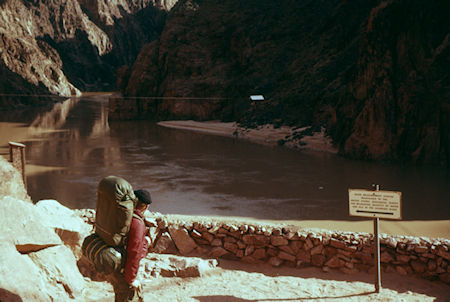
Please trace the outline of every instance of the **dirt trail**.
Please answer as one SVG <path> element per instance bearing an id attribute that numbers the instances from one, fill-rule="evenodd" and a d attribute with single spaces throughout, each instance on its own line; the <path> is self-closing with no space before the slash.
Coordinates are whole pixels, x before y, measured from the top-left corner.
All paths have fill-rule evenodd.
<path id="1" fill-rule="evenodd" d="M 145 282 L 144 291 L 146 301 L 229 302 L 272 301 L 276 302 L 285 301 L 422 301 L 450 301 L 450 286 L 441 283 L 390 273 L 382 273 L 382 289 L 380 293 L 374 293 L 373 275 L 362 273 L 351 275 L 346 275 L 338 271 L 323 272 L 321 269 L 315 268 L 296 269 L 287 267 L 275 268 L 268 265 L 257 265 L 224 260 L 220 260 L 218 268 L 206 274 L 200 278 L 154 278 Z"/>

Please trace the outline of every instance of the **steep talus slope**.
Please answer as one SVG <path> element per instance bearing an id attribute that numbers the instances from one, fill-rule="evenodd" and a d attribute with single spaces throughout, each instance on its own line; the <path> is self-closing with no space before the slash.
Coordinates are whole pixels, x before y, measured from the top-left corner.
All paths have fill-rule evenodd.
<path id="1" fill-rule="evenodd" d="M 448 163 L 450 146 L 449 129 L 448 79 L 449 75 L 448 42 L 449 26 L 446 16 L 449 4 L 442 0 L 433 2 L 393 0 L 389 1 L 256 1 L 182 0 L 169 13 L 161 38 L 144 47 L 130 73 L 130 78 L 123 91 L 127 96 L 146 96 L 221 97 L 233 100 L 247 100 L 250 94 L 263 94 L 266 100 L 241 112 L 240 121 L 248 125 L 268 122 L 300 126 L 310 125 L 325 126 L 343 154 L 358 158 L 381 160 L 401 160 L 434 163 Z"/>

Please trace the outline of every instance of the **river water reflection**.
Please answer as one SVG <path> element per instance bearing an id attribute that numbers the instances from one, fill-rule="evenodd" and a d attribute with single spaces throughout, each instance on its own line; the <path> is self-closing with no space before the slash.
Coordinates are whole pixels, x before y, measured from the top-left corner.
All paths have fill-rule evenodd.
<path id="1" fill-rule="evenodd" d="M 34 202 L 43 199 L 55 199 L 72 208 L 94 208 L 96 200 L 96 187 L 101 178 L 108 175 L 118 175 L 124 177 L 136 188 L 145 188 L 151 191 L 154 200 L 152 210 L 164 213 L 197 215 L 201 214 L 290 220 L 323 219 L 352 220 L 348 215 L 347 188 L 369 188 L 372 183 L 379 183 L 383 189 L 403 192 L 403 220 L 425 220 L 450 219 L 450 182 L 448 172 L 442 168 L 423 168 L 347 160 L 331 154 L 293 151 L 280 147 L 269 147 L 235 139 L 166 128 L 144 121 L 108 121 L 107 97 L 93 96 L 74 100 L 68 100 L 55 106 L 52 110 L 38 115 L 31 123 L 17 116 L 15 122 L 27 122 L 28 139 L 21 142 L 26 144 L 27 164 L 34 166 L 43 166 L 47 168 L 38 173 L 30 173 L 27 178 L 29 192 Z M 1 146 L 8 143 L 0 140 Z"/>

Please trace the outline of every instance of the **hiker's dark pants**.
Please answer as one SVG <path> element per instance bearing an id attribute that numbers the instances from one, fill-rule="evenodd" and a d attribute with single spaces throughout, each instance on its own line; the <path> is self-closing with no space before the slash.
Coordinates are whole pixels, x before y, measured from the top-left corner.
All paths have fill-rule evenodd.
<path id="1" fill-rule="evenodd" d="M 114 273 L 110 275 L 111 277 L 111 284 L 113 285 L 115 296 L 115 302 L 144 302 L 141 291 L 132 287 L 126 282 L 123 274 L 119 273 Z"/>

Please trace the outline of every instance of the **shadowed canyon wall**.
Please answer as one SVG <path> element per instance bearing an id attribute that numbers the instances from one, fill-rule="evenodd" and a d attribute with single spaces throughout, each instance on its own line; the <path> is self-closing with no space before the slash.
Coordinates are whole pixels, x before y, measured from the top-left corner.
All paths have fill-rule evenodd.
<path id="1" fill-rule="evenodd" d="M 449 22 L 445 12 L 450 8 L 447 1 L 432 2 L 395 0 L 385 1 L 228 1 L 208 0 L 204 1 L 184 0 L 178 2 L 170 12 L 160 38 L 144 47 L 129 73 L 129 81 L 120 78 L 125 96 L 195 97 L 220 97 L 239 100 L 253 94 L 263 94 L 266 100 L 241 112 L 240 122 L 249 126 L 266 123 L 285 124 L 297 126 L 321 125 L 326 127 L 342 154 L 350 157 L 377 160 L 411 161 L 421 163 L 448 163 L 450 151 L 449 110 Z"/>
<path id="2" fill-rule="evenodd" d="M 450 8 L 450 3 L 443 1 L 428 2 L 395 0 L 383 2 L 372 10 L 363 34 L 359 53 L 357 70 L 349 83 L 346 95 L 340 99 L 336 107 L 337 115 L 333 133 L 344 153 L 356 157 L 372 159 L 400 159 L 418 162 L 448 163 L 450 158 L 450 50 L 449 46 L 450 30 L 450 23 L 444 12 Z"/>
<path id="3" fill-rule="evenodd" d="M 250 122 L 262 123 L 282 119 L 284 123 L 308 125 L 312 123 L 314 110 L 318 103 L 336 99 L 356 67 L 361 28 L 367 21 L 371 9 L 377 1 L 353 1 L 347 4 L 336 1 L 284 1 L 280 2 L 266 1 L 190 1 L 179 1 L 171 11 L 160 39 L 146 46 L 140 54 L 131 71 L 130 79 L 124 93 L 128 95 L 145 95 L 195 97 L 220 97 L 236 99 L 247 98 L 251 94 L 263 94 L 268 102 L 259 105 L 261 110 L 248 112 L 244 118 Z"/>

